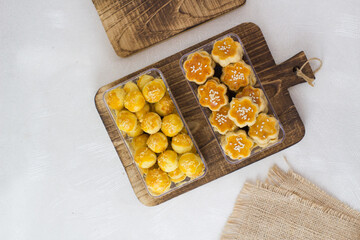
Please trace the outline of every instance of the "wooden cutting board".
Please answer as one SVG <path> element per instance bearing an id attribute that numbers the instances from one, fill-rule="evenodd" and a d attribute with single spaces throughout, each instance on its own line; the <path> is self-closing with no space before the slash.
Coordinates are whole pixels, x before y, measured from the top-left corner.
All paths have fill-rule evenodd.
<path id="1" fill-rule="evenodd" d="M 259 27 L 253 23 L 244 23 L 164 59 L 107 85 L 100 88 L 95 97 L 96 106 L 104 124 L 126 171 L 134 191 L 139 200 L 144 204 L 150 206 L 156 205 L 216 179 L 282 150 L 300 141 L 305 136 L 305 130 L 302 122 L 288 92 L 288 88 L 297 84 L 305 82 L 304 80 L 296 76 L 294 70 L 298 67 L 302 66 L 307 60 L 304 52 L 300 52 L 283 63 L 276 65 L 261 31 Z M 227 33 L 234 33 L 239 35 L 259 77 L 262 84 L 285 130 L 285 140 L 280 144 L 245 160 L 237 164 L 231 164 L 225 160 L 200 108 L 184 77 L 181 69 L 179 65 L 179 60 L 181 56 Z M 172 92 L 189 127 L 204 157 L 208 167 L 208 171 L 205 177 L 161 197 L 156 198 L 150 195 L 146 190 L 141 176 L 138 172 L 135 165 L 126 149 L 125 143 L 123 142 L 115 124 L 113 122 L 103 100 L 103 95 L 106 90 L 150 68 L 158 68 L 162 71 L 170 86 Z M 302 71 L 310 77 L 314 77 L 313 72 L 307 64 Z"/>
<path id="2" fill-rule="evenodd" d="M 117 54 L 122 57 L 125 57 L 170 37 L 185 30 L 223 14 L 244 4 L 246 0 L 152 0 L 92 0 L 95 6 L 111 43 Z"/>

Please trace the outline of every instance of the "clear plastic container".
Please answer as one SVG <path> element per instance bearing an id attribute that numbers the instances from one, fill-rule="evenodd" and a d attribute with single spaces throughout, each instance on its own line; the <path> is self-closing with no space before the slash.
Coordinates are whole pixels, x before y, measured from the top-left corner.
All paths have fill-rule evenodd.
<path id="1" fill-rule="evenodd" d="M 186 79 L 186 74 L 183 65 L 189 55 L 200 50 L 207 51 L 210 55 L 213 48 L 214 42 L 218 41 L 227 37 L 231 37 L 235 41 L 239 42 L 243 50 L 243 59 L 251 68 L 255 75 L 256 81 L 254 87 L 261 88 L 263 91 L 268 102 L 268 114 L 272 115 L 278 120 L 279 124 L 279 133 L 278 140 L 264 148 L 258 146 L 253 149 L 250 156 L 245 158 L 239 159 L 233 159 L 226 155 L 224 151 L 221 146 L 221 134 L 214 131 L 214 130 L 209 120 L 211 114 L 211 110 L 207 108 L 200 105 L 199 100 L 197 94 L 197 90 L 200 85 L 193 82 L 187 81 L 194 95 L 197 100 L 204 115 L 218 143 L 224 157 L 228 162 L 233 163 L 238 163 L 247 159 L 248 158 L 260 153 L 279 144 L 283 141 L 285 137 L 285 133 L 280 121 L 272 106 L 260 81 L 251 62 L 243 45 L 239 37 L 235 33 L 230 33 L 208 43 L 182 56 L 180 60 L 180 66 Z M 220 64 L 216 64 L 214 77 L 218 77 L 220 80 L 220 76 L 222 71 Z M 228 89 L 229 103 L 233 97 L 237 94 Z"/>
<path id="2" fill-rule="evenodd" d="M 133 162 L 137 167 L 139 174 L 143 176 L 142 178 L 143 182 L 147 189 L 148 193 L 155 197 L 160 197 L 173 191 L 183 186 L 191 183 L 205 176 L 207 172 L 207 167 L 203 157 L 190 131 L 188 126 L 185 121 L 181 113 L 176 101 L 173 96 L 168 84 L 162 73 L 159 69 L 153 68 L 144 72 L 109 89 L 104 93 L 103 100 L 116 126 L 116 113 L 114 109 L 110 109 L 105 99 L 106 95 L 110 91 L 117 88 L 122 87 L 129 82 L 134 82 L 135 84 L 139 77 L 145 74 L 153 76 L 154 78 L 158 78 L 162 79 L 166 87 L 168 93 L 175 106 L 177 114 L 179 115 L 182 121 L 187 134 L 189 135 L 192 141 L 197 153 L 200 157 L 203 163 L 205 168 L 202 174 L 195 178 L 191 179 L 187 176 L 182 182 L 178 183 L 171 182 L 170 189 L 159 195 L 154 194 L 147 186 L 145 182 L 145 175 L 141 171 L 136 163 L 134 159 L 134 150 L 131 145 L 132 137 L 130 137 L 124 132 L 117 128 L 119 132 L 122 139 L 126 144 L 127 149 L 131 156 Z"/>

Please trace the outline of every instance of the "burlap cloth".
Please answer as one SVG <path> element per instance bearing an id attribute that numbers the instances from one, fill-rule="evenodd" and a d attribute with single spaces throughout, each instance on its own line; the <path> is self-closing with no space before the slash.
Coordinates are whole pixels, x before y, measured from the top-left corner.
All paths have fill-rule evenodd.
<path id="1" fill-rule="evenodd" d="M 233 211 L 224 228 L 221 239 L 237 239 L 241 240 L 252 239 L 272 239 L 317 240 L 315 239 L 327 240 L 360 239 L 360 213 L 346 205 L 340 201 L 330 196 L 312 183 L 298 174 L 292 171 L 285 172 L 276 166 L 269 170 L 268 178 L 265 183 L 259 182 L 255 184 L 246 183 L 240 193 L 236 201 Z"/>

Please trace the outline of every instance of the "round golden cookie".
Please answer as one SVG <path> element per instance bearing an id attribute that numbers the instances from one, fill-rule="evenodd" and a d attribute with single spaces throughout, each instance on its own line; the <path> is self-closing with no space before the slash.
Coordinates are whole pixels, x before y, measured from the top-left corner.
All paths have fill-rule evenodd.
<path id="1" fill-rule="evenodd" d="M 168 174 L 171 179 L 179 179 L 183 177 L 184 176 L 186 177 L 185 173 L 184 173 L 178 168 L 176 169 L 175 170 L 168 173 Z"/>
<path id="2" fill-rule="evenodd" d="M 184 181 L 186 179 L 186 175 L 185 174 L 180 177 L 178 178 L 170 178 L 172 182 L 177 183 Z"/>
<path id="3" fill-rule="evenodd" d="M 189 177 L 191 178 L 195 178 L 203 174 L 205 167 L 201 159 L 197 154 L 191 153 L 184 153 L 179 159 L 179 169 Z"/>
<path id="4" fill-rule="evenodd" d="M 129 137 L 136 137 L 142 134 L 143 133 L 143 129 L 142 131 L 141 126 L 139 122 L 138 121 L 137 126 L 133 131 L 127 132 L 126 132 Z"/>
<path id="5" fill-rule="evenodd" d="M 264 113 L 261 113 L 257 118 L 255 124 L 250 127 L 249 130 L 249 136 L 253 139 L 255 143 L 261 147 L 265 147 L 274 142 L 278 139 L 279 131 L 279 123 L 277 119 Z"/>
<path id="6" fill-rule="evenodd" d="M 145 84 L 145 85 L 142 90 L 143 95 L 146 101 L 150 103 L 155 103 L 161 100 L 165 94 L 166 92 L 166 87 L 164 83 L 161 79 L 155 79 Z"/>
<path id="7" fill-rule="evenodd" d="M 176 152 L 171 150 L 166 150 L 158 156 L 158 164 L 161 169 L 166 172 L 171 172 L 177 169 L 178 167 L 178 156 Z"/>
<path id="8" fill-rule="evenodd" d="M 251 67 L 241 60 L 240 62 L 230 64 L 223 68 L 223 71 L 220 79 L 223 83 L 227 85 L 229 89 L 233 91 L 237 91 L 242 87 L 244 87 L 248 85 L 254 85 L 256 81 L 256 79 Z"/>
<path id="9" fill-rule="evenodd" d="M 247 126 L 251 126 L 255 123 L 256 119 L 257 116 L 259 112 L 259 108 L 257 104 L 253 102 L 251 98 L 249 97 L 244 97 L 240 98 L 233 98 L 231 102 L 230 103 L 230 108 L 228 113 L 228 117 L 239 127 L 241 128 Z"/>
<path id="10" fill-rule="evenodd" d="M 124 105 L 128 110 L 132 112 L 136 112 L 142 109 L 145 105 L 145 100 L 141 92 L 139 91 L 131 91 L 127 93 L 124 100 Z"/>
<path id="11" fill-rule="evenodd" d="M 206 82 L 206 80 L 214 75 L 214 71 L 215 63 L 207 52 L 203 51 L 199 51 L 189 55 L 183 65 L 183 68 L 185 72 L 186 78 L 190 81 L 200 85 Z"/>
<path id="12" fill-rule="evenodd" d="M 228 116 L 228 114 L 230 107 L 229 105 L 224 105 L 220 110 L 216 112 L 212 112 L 209 118 L 209 120 L 215 131 L 216 131 L 223 135 L 224 134 L 228 133 L 227 132 L 235 130 L 237 126 L 235 124 Z"/>
<path id="13" fill-rule="evenodd" d="M 223 136 L 221 141 L 221 145 L 226 155 L 233 159 L 241 159 L 250 156 L 252 148 L 253 148 L 253 141 L 249 138 L 244 130 L 240 130 L 236 132 L 229 132 L 224 136 Z"/>
<path id="14" fill-rule="evenodd" d="M 135 151 L 140 148 L 143 147 L 147 147 L 147 141 L 149 137 L 149 135 L 147 134 L 142 134 L 138 136 L 133 138 L 131 144 L 131 145 Z"/>
<path id="15" fill-rule="evenodd" d="M 126 110 L 121 110 L 118 114 L 116 120 L 117 125 L 119 129 L 126 132 L 130 132 L 135 130 L 137 126 L 138 122 L 135 114 L 132 113 Z"/>
<path id="16" fill-rule="evenodd" d="M 172 100 L 168 94 L 166 94 L 161 100 L 154 104 L 155 111 L 161 116 L 163 117 L 170 114 L 174 112 L 175 108 L 175 106 Z"/>
<path id="17" fill-rule="evenodd" d="M 110 91 L 106 94 L 105 99 L 109 107 L 110 108 L 116 110 L 120 110 L 123 108 L 124 104 L 125 94 L 126 96 L 125 90 L 121 88 L 117 88 Z"/>
<path id="18" fill-rule="evenodd" d="M 172 114 L 165 116 L 163 119 L 161 127 L 161 131 L 167 136 L 169 137 L 173 137 L 175 136 L 183 129 L 184 125 L 180 117 L 176 114 Z"/>
<path id="19" fill-rule="evenodd" d="M 149 168 L 153 166 L 156 162 L 157 157 L 155 153 L 150 149 L 147 147 L 139 147 L 135 152 L 134 159 L 138 166 L 142 168 Z"/>
<path id="20" fill-rule="evenodd" d="M 172 145 L 173 150 L 180 154 L 188 152 L 190 152 L 194 146 L 192 140 L 189 135 L 188 135 L 184 133 L 179 133 L 179 134 L 172 138 L 171 147 Z"/>
<path id="21" fill-rule="evenodd" d="M 224 84 L 220 84 L 218 79 L 217 78 L 213 78 L 209 80 L 205 83 L 205 84 L 198 87 L 198 97 L 200 105 L 207 107 L 211 110 L 214 111 L 218 111 L 221 107 L 226 105 L 227 104 L 228 104 L 227 88 Z"/>
<path id="22" fill-rule="evenodd" d="M 149 169 L 149 170 L 145 178 L 145 181 L 148 188 L 151 192 L 151 193 L 155 195 L 159 195 L 170 189 L 171 183 L 171 181 L 167 173 L 163 171 L 159 168 L 152 168 L 154 169 Z"/>
<path id="23" fill-rule="evenodd" d="M 141 76 L 140 76 L 137 82 L 137 85 L 140 90 L 141 92 L 143 88 L 146 84 L 154 79 L 155 78 L 149 75 L 145 74 Z"/>
<path id="24" fill-rule="evenodd" d="M 135 113 L 139 121 L 142 122 L 145 116 L 149 111 L 150 113 L 150 107 L 149 103 L 145 103 L 144 107 L 140 110 L 136 112 Z"/>
<path id="25" fill-rule="evenodd" d="M 211 54 L 214 61 L 218 63 L 223 67 L 224 67 L 231 63 L 237 62 L 241 60 L 243 55 L 243 50 L 240 43 L 235 41 L 230 37 L 229 37 L 224 38 L 224 39 L 216 41 L 214 44 Z"/>
<path id="26" fill-rule="evenodd" d="M 143 131 L 149 134 L 153 134 L 159 131 L 160 130 L 162 125 L 161 118 L 158 114 L 153 112 L 148 112 L 144 117 L 141 123 L 141 127 Z"/>
<path id="27" fill-rule="evenodd" d="M 268 110 L 268 103 L 264 93 L 261 88 L 255 88 L 249 85 L 248 85 L 240 92 L 236 94 L 236 98 L 240 98 L 246 96 L 251 97 L 253 102 L 256 103 L 259 107 L 259 112 L 267 112 Z"/>
<path id="28" fill-rule="evenodd" d="M 129 82 L 125 84 L 123 88 L 124 89 L 126 93 L 128 93 L 132 91 L 139 91 L 139 89 L 135 83 L 133 82 Z"/>
<path id="29" fill-rule="evenodd" d="M 163 133 L 159 132 L 154 133 L 156 134 L 151 134 L 147 141 L 147 145 L 150 149 L 156 153 L 160 153 L 164 151 L 165 151 L 168 146 L 168 140 L 166 136 Z"/>

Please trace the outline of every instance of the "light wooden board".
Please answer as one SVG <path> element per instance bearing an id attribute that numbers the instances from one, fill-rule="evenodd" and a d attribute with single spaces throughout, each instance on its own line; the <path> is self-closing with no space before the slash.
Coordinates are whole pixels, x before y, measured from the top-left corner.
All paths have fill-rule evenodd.
<path id="1" fill-rule="evenodd" d="M 134 191 L 139 200 L 144 204 L 150 206 L 156 205 L 232 172 L 257 161 L 265 157 L 280 151 L 300 141 L 305 136 L 305 131 L 304 126 L 292 101 L 287 88 L 306 81 L 296 76 L 294 69 L 304 64 L 307 60 L 304 52 L 300 52 L 283 63 L 276 65 L 264 38 L 263 34 L 258 26 L 252 23 L 244 23 L 219 34 L 207 40 L 175 54 L 147 67 L 111 83 L 100 88 L 95 97 L 96 106 L 116 150 L 127 173 Z M 249 158 L 242 162 L 237 164 L 230 164 L 225 160 L 200 108 L 185 79 L 179 65 L 179 60 L 181 56 L 213 40 L 231 32 L 239 35 L 272 104 L 285 130 L 285 138 L 282 143 L 261 153 Z M 146 70 L 154 67 L 158 68 L 162 71 L 170 86 L 172 92 L 189 127 L 204 157 L 208 167 L 208 171 L 205 177 L 161 197 L 157 198 L 150 195 L 147 192 L 141 176 L 136 169 L 136 165 L 132 160 L 117 130 L 117 126 L 112 121 L 103 101 L 103 95 L 106 90 Z M 311 69 L 308 64 L 302 71 L 310 77 L 314 77 Z"/>
<path id="2" fill-rule="evenodd" d="M 244 4 L 246 0 L 203 0 L 199 1 L 195 0 L 92 0 L 97 10 L 109 39 L 114 49 L 119 56 L 125 57 L 170 37 L 185 30 L 216 17 Z"/>

